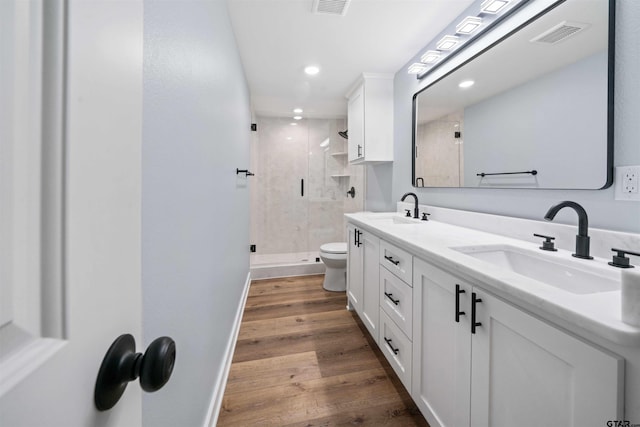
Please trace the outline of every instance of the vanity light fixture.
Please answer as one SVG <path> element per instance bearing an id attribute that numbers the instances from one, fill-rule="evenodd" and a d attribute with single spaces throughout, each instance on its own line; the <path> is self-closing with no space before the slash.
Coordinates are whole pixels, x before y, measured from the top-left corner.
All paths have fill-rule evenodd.
<path id="1" fill-rule="evenodd" d="M 472 80 L 467 80 L 460 82 L 458 86 L 463 89 L 468 88 L 474 85 L 475 82 Z"/>
<path id="2" fill-rule="evenodd" d="M 305 73 L 312 76 L 318 74 L 320 70 L 318 66 L 311 65 L 306 67 L 305 66 L 304 72 L 305 70 Z"/>
<path id="3" fill-rule="evenodd" d="M 426 71 L 429 67 L 424 64 L 420 63 L 412 63 L 408 68 L 408 74 L 420 74 Z"/>
<path id="4" fill-rule="evenodd" d="M 481 13 L 495 14 L 499 13 L 511 0 L 485 0 L 481 5 Z"/>
<path id="5" fill-rule="evenodd" d="M 437 49 L 442 50 L 452 50 L 459 42 L 459 37 L 456 36 L 446 35 L 436 44 Z"/>
<path id="6" fill-rule="evenodd" d="M 293 119 L 296 120 L 301 120 L 302 118 L 302 116 L 294 116 Z"/>
<path id="7" fill-rule="evenodd" d="M 462 20 L 456 27 L 456 33 L 463 34 L 467 35 L 472 33 L 478 29 L 482 24 L 482 18 L 478 17 L 468 16 Z"/>
<path id="8" fill-rule="evenodd" d="M 408 73 L 417 75 L 418 80 L 422 78 L 453 56 L 462 46 L 471 42 L 489 30 L 503 19 L 516 11 L 530 0 L 484 0 L 480 3 L 478 15 L 460 16 L 461 21 L 455 26 L 455 35 L 445 33 L 437 42 L 433 41 L 427 46 L 427 50 L 420 58 L 422 64 L 414 63 L 408 66 Z M 448 31 L 453 31 L 450 24 Z"/>
<path id="9" fill-rule="evenodd" d="M 421 62 L 427 64 L 433 64 L 439 61 L 441 57 L 441 52 L 434 50 L 429 50 L 423 54 L 421 58 Z"/>
<path id="10" fill-rule="evenodd" d="M 303 109 L 300 108 L 296 108 L 292 111 L 297 114 L 303 113 Z"/>

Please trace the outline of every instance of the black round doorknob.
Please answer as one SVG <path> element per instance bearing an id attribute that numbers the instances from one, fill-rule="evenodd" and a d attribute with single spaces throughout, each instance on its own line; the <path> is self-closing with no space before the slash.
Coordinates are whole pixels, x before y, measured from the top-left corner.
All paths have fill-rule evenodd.
<path id="1" fill-rule="evenodd" d="M 97 377 L 94 398 L 96 408 L 101 411 L 109 410 L 117 403 L 124 392 L 129 382 L 133 381 L 139 377 L 142 389 L 148 392 L 157 391 L 165 385 L 171 376 L 175 362 L 176 352 L 175 342 L 170 337 L 161 337 L 154 340 L 149 346 L 144 354 L 135 352 L 135 340 L 131 334 L 123 334 L 112 343 L 103 360 Z"/>
<path id="2" fill-rule="evenodd" d="M 154 340 L 147 349 L 142 359 L 142 365 L 140 371 L 140 383 L 143 390 L 149 392 L 153 392 L 158 390 L 166 384 L 172 373 L 175 361 L 176 351 L 175 343 L 170 337 L 161 337 Z"/>

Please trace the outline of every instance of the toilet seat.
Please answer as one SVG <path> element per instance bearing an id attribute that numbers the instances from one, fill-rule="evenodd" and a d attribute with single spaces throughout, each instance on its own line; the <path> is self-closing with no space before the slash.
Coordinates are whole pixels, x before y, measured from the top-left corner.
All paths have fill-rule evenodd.
<path id="1" fill-rule="evenodd" d="M 322 252 L 328 253 L 329 254 L 346 254 L 347 252 L 347 246 L 346 242 L 334 242 L 332 243 L 328 243 L 321 245 L 320 250 Z"/>

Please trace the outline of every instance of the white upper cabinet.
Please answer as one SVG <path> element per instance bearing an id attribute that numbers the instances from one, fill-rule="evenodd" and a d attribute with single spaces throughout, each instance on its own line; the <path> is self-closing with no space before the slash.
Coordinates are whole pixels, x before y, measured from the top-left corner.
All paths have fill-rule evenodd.
<path id="1" fill-rule="evenodd" d="M 364 73 L 355 83 L 346 96 L 348 100 L 348 159 L 351 164 L 386 162 L 393 161 L 393 75 L 387 75 Z"/>

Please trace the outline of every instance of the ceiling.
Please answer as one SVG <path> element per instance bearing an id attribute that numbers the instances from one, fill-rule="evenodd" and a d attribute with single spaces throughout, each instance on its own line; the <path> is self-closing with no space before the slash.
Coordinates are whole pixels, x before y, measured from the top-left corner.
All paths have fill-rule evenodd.
<path id="1" fill-rule="evenodd" d="M 232 24 L 251 94 L 253 108 L 257 115 L 290 117 L 294 108 L 304 108 L 303 117 L 346 117 L 346 103 L 345 94 L 362 72 L 394 74 L 421 49 L 471 4 L 474 0 L 351 0 L 345 16 L 312 13 L 313 0 L 227 0 Z M 306 66 L 314 64 L 322 69 L 316 76 L 308 76 L 303 71 Z"/>

